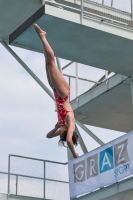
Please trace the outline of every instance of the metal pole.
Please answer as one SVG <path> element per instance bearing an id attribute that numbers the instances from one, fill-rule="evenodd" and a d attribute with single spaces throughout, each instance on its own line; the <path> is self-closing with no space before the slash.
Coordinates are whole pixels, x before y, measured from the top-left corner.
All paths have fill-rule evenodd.
<path id="1" fill-rule="evenodd" d="M 78 63 L 76 63 L 76 99 L 78 96 Z"/>
<path id="2" fill-rule="evenodd" d="M 133 0 L 131 0 L 131 21 L 133 21 Z"/>
<path id="3" fill-rule="evenodd" d="M 108 75 L 108 71 L 105 70 L 105 79 L 107 79 Z"/>
<path id="4" fill-rule="evenodd" d="M 101 145 L 104 145 L 104 143 L 95 135 L 85 126 L 80 122 L 76 119 L 76 123 L 87 133 L 98 143 Z"/>
<path id="5" fill-rule="evenodd" d="M 86 79 L 79 77 L 77 78 L 80 80 L 86 81 L 98 84 L 102 82 L 97 82 L 92 80 Z M 62 74 L 65 76 L 73 78 L 76 78 L 76 76 L 69 75 L 67 74 Z M 105 76 L 104 75 L 104 77 L 105 77 Z"/>
<path id="6" fill-rule="evenodd" d="M 77 124 L 75 127 L 75 130 L 78 134 L 79 138 L 79 142 L 82 149 L 84 153 L 84 154 L 88 152 L 88 151 L 85 145 L 80 133 L 77 127 Z"/>
<path id="7" fill-rule="evenodd" d="M 81 10 L 80 21 L 81 25 L 83 22 L 83 0 L 81 0 Z"/>
<path id="8" fill-rule="evenodd" d="M 16 175 L 16 196 L 18 193 L 18 175 Z"/>
<path id="9" fill-rule="evenodd" d="M 104 0 L 102 0 L 102 5 L 104 5 Z"/>
<path id="10" fill-rule="evenodd" d="M 17 55 L 5 42 L 1 42 L 1 43 L 8 51 L 8 52 L 12 53 L 11 54 L 22 66 L 33 78 L 45 91 L 54 101 L 54 97 L 52 93 L 44 84 L 30 69 Z"/>
<path id="11" fill-rule="evenodd" d="M 63 70 L 72 64 L 73 62 L 71 60 L 71 62 L 64 66 L 62 69 Z"/>
<path id="12" fill-rule="evenodd" d="M 7 200 L 9 200 L 10 190 L 10 153 L 8 156 L 8 189 Z"/>
<path id="13" fill-rule="evenodd" d="M 45 161 L 46 162 L 60 164 L 64 164 L 65 165 L 67 163 L 58 162 L 47 160 L 46 160 L 35 158 L 23 156 L 11 154 L 9 155 L 12 156 L 16 157 L 29 159 L 34 160 L 43 161 L 44 162 Z M 16 175 L 16 174 L 15 173 L 15 175 Z"/>
<path id="14" fill-rule="evenodd" d="M 44 162 L 44 200 L 45 200 L 45 180 L 46 176 L 45 178 L 45 174 L 46 168 L 45 170 L 46 165 L 45 164 L 45 160 Z"/>
<path id="15" fill-rule="evenodd" d="M 113 7 L 113 0 L 111 0 L 111 7 Z"/>

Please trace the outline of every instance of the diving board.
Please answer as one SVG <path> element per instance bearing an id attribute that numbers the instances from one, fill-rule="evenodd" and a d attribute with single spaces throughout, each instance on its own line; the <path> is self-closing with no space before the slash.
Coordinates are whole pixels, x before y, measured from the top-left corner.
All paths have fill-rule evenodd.
<path id="1" fill-rule="evenodd" d="M 126 132 L 133 130 L 133 113 L 132 106 L 131 87 L 130 82 L 128 83 L 129 78 L 125 76 L 117 75 L 115 75 L 94 88 L 79 96 L 78 98 L 71 101 L 71 104 L 75 114 L 75 117 L 83 124 L 95 126 L 103 128 Z"/>
<path id="2" fill-rule="evenodd" d="M 88 194 L 81 197 L 75 199 L 82 200 L 89 200 L 87 199 L 92 200 L 132 200 L 133 198 L 133 177 L 129 178 L 128 178 L 113 185 L 103 188 L 101 188 L 101 189 Z"/>
<path id="3" fill-rule="evenodd" d="M 36 13 L 36 17 L 40 17 L 42 13 L 42 11 L 40 10 L 42 6 L 42 4 L 40 0 L 26 0 L 20 1 L 22 0 L 9 0 L 11 1 L 5 0 L 0 0 L 0 25 L 1 23 L 0 30 L 0 41 L 6 41 L 8 44 L 9 39 L 9 35 L 13 32 L 20 26 L 28 19 L 34 14 L 38 11 L 39 11 L 38 16 Z"/>

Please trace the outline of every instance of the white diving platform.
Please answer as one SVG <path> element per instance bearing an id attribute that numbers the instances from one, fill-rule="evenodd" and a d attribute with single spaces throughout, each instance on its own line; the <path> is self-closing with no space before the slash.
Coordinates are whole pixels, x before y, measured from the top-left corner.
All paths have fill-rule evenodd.
<path id="1" fill-rule="evenodd" d="M 26 197 L 26 196 L 20 196 L 20 195 L 10 195 L 9 200 L 41 200 L 41 198 L 35 198 L 35 197 Z M 7 200 L 7 194 L 0 194 L 0 200 Z M 49 200 L 49 199 L 45 199 L 45 200 Z M 44 200 L 44 199 L 43 199 Z"/>
<path id="2" fill-rule="evenodd" d="M 128 81 L 129 79 L 128 77 L 120 75 L 114 75 L 114 76 L 110 78 L 94 88 L 93 88 L 72 101 L 71 104 L 74 111 L 76 117 L 80 122 L 84 124 L 110 129 L 125 132 L 130 132 L 133 128 L 133 123 L 132 121 L 133 117 L 132 106 L 131 87 Z"/>
<path id="3" fill-rule="evenodd" d="M 104 188 L 102 188 L 99 190 L 93 192 L 84 196 L 78 198 L 78 200 L 132 200 L 133 198 L 133 178 L 129 178 L 127 179 L 126 179 L 115 184 Z M 76 198 L 74 199 L 76 200 Z"/>

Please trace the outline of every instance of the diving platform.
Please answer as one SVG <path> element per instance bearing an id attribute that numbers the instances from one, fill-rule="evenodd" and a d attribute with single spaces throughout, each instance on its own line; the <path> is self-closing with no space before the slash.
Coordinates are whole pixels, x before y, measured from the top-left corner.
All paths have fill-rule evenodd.
<path id="1" fill-rule="evenodd" d="M 43 6 L 42 1 L 38 0 L 22 0 L 10 0 L 10 4 L 8 0 L 0 0 L 0 17 L 1 26 L 0 29 L 0 40 L 5 41 L 11 45 L 20 47 L 25 49 L 29 49 L 38 52 L 42 52 L 42 46 L 38 37 L 33 27 L 33 23 L 38 23 L 42 29 L 44 29 L 47 33 L 47 38 L 55 53 L 55 56 L 76 62 L 113 72 L 127 76 L 133 76 L 133 67 L 132 69 L 133 58 L 132 54 L 133 50 L 133 42 L 132 17 L 130 13 L 125 12 L 112 8 L 106 7 L 108 6 L 101 7 L 93 1 L 88 5 L 86 2 L 81 13 L 80 5 L 74 4 L 74 1 L 59 1 L 55 2 L 46 0 Z M 6 9 L 6 13 L 2 11 Z"/>
<path id="2" fill-rule="evenodd" d="M 133 129 L 133 125 L 132 118 L 133 120 L 132 103 L 132 98 L 131 91 L 130 78 L 120 75 L 115 75 L 113 76 L 107 80 L 96 86 L 72 101 L 71 104 L 75 114 L 76 118 L 82 123 L 88 125 L 95 126 L 103 128 L 115 130 L 125 132 L 129 132 Z"/>
<path id="3" fill-rule="evenodd" d="M 9 200 L 41 200 L 41 198 L 29 197 L 28 196 L 27 197 L 26 196 L 20 196 L 20 195 L 10 195 L 10 197 Z M 0 200 L 7 200 L 7 194 L 0 194 Z M 45 199 L 45 200 L 49 200 L 49 199 Z M 44 200 L 44 199 L 43 199 Z"/>
<path id="4" fill-rule="evenodd" d="M 102 188 L 99 190 L 93 192 L 84 196 L 77 198 L 74 199 L 77 200 L 75 199 L 82 200 L 89 200 L 87 199 L 92 200 L 132 200 L 133 198 L 133 177 L 126 179 L 119 182 L 113 185 L 103 188 Z"/>

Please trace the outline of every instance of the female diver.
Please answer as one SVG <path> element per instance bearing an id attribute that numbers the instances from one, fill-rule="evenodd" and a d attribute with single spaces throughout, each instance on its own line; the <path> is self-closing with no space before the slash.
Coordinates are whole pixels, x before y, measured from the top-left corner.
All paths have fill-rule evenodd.
<path id="1" fill-rule="evenodd" d="M 72 110 L 71 106 L 69 103 L 69 98 L 70 89 L 68 84 L 56 66 L 54 57 L 54 53 L 52 49 L 46 39 L 46 32 L 45 32 L 36 24 L 34 24 L 34 27 L 42 43 L 46 62 L 46 71 L 49 84 L 53 90 L 57 107 L 58 119 L 58 121 L 54 128 L 45 136 L 48 138 L 52 138 L 58 136 L 60 136 L 59 144 L 60 144 L 64 146 L 64 141 L 66 141 L 68 145 L 68 146 L 72 153 L 74 158 L 77 158 L 79 155 L 75 151 L 74 145 L 76 146 L 78 143 L 78 136 L 76 132 L 74 132 L 75 128 L 75 121 L 74 114 Z"/>

